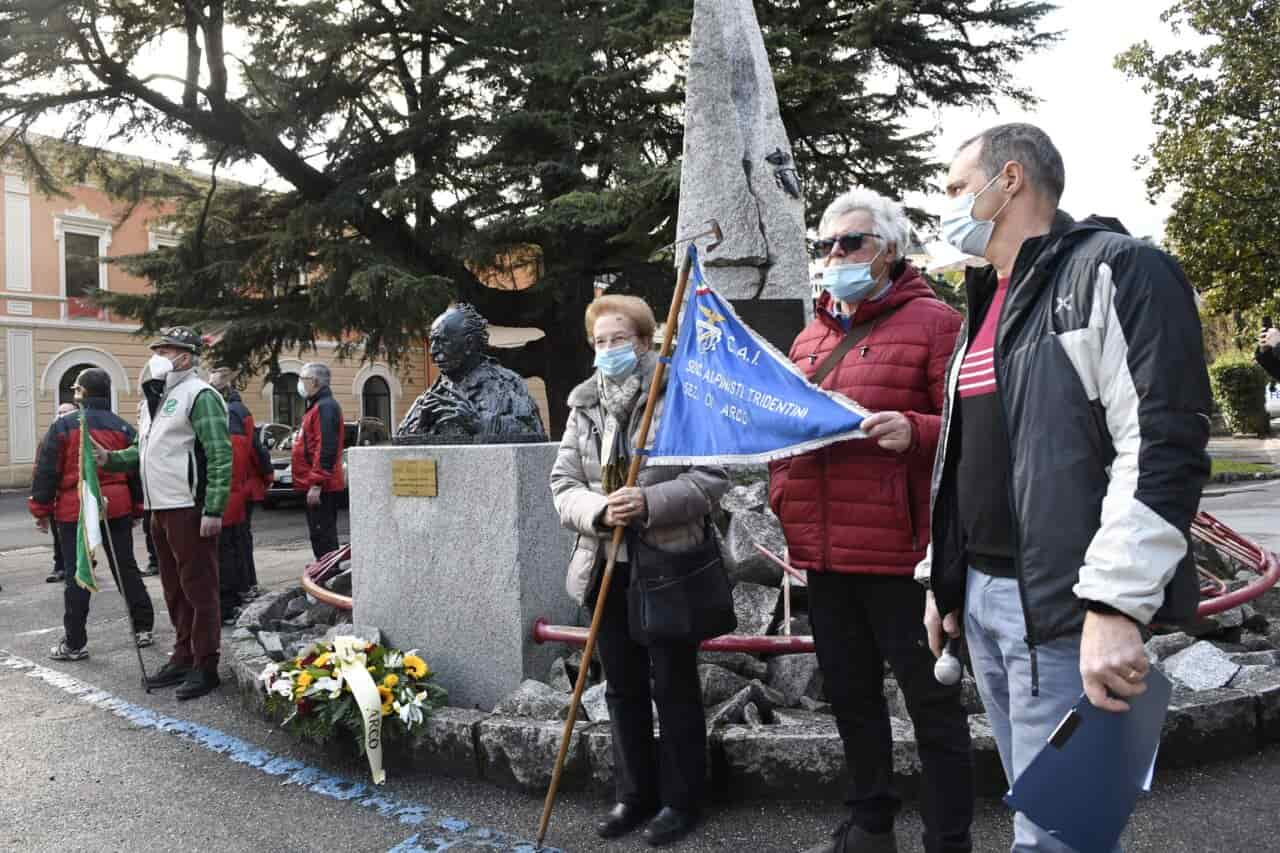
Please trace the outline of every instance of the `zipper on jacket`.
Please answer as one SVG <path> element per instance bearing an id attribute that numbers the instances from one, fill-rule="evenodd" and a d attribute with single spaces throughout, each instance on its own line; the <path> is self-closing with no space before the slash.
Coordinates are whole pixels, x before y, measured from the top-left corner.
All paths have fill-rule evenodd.
<path id="1" fill-rule="evenodd" d="M 1013 475 L 1014 467 L 1013 438 L 1010 428 L 1011 419 L 1008 412 L 1004 379 L 1001 373 L 1001 343 L 999 330 L 1003 322 L 1006 307 L 1010 304 L 1013 287 L 1012 281 L 998 318 L 993 343 L 993 371 L 996 377 L 997 394 L 1000 402 L 999 411 L 1004 423 L 1006 438 L 1005 444 L 1008 460 L 1008 478 L 1006 494 L 1011 515 L 1011 533 L 1013 541 L 1015 577 L 1023 613 L 1026 633 L 1024 640 L 1029 650 L 1031 673 L 1031 695 L 1038 698 L 1039 692 L 1036 641 L 1029 610 L 1023 575 L 1022 557 L 1020 537 L 1020 524 L 1013 492 Z M 1021 280 L 1024 284 L 1034 276 L 1037 268 L 1034 264 L 1031 271 Z"/>

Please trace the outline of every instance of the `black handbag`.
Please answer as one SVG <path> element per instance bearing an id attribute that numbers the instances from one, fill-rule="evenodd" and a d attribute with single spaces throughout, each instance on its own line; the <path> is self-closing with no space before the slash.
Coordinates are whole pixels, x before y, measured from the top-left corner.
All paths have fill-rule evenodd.
<path id="1" fill-rule="evenodd" d="M 633 639 L 644 645 L 695 643 L 733 631 L 738 626 L 730 586 L 713 526 L 708 515 L 704 520 L 704 541 L 688 549 L 678 551 L 661 549 L 644 542 L 637 532 L 629 528 L 627 532 L 628 557 L 631 577 L 627 595 L 629 630 Z"/>

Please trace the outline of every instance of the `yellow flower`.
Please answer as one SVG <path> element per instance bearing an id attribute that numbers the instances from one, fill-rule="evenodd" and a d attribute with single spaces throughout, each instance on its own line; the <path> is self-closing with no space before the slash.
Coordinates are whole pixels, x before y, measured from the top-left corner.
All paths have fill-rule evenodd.
<path id="1" fill-rule="evenodd" d="M 327 666 L 331 659 L 331 654 L 326 652 L 318 657 L 313 663 L 312 665 L 319 668 L 323 668 Z"/>
<path id="2" fill-rule="evenodd" d="M 392 701 L 393 697 L 392 691 L 388 687 L 382 686 L 378 686 L 378 691 L 384 707 L 388 705 Z"/>
<path id="3" fill-rule="evenodd" d="M 309 672 L 303 671 L 298 676 L 295 683 L 297 687 L 301 691 L 303 691 L 313 683 L 314 677 Z"/>
<path id="4" fill-rule="evenodd" d="M 381 706 L 381 715 L 384 717 L 389 716 L 392 712 L 392 704 L 386 703 Z"/>
<path id="5" fill-rule="evenodd" d="M 389 673 L 384 677 L 382 684 L 387 688 L 394 688 L 397 684 L 399 680 L 399 677 L 393 673 Z"/>
<path id="6" fill-rule="evenodd" d="M 404 659 L 403 663 L 405 671 L 414 678 L 419 679 L 426 677 L 430 671 L 426 663 L 419 657 L 415 655 L 407 655 Z"/>
<path id="7" fill-rule="evenodd" d="M 296 667 L 301 667 L 304 659 L 300 656 L 294 659 L 294 663 Z"/>

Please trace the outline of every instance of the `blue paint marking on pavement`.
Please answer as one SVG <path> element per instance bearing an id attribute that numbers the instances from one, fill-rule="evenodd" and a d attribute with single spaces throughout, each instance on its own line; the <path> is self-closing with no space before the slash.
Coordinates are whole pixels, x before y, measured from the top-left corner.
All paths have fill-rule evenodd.
<path id="1" fill-rule="evenodd" d="M 24 672 L 28 675 L 128 721 L 140 728 L 171 734 L 196 743 L 208 750 L 274 777 L 283 777 L 282 785 L 299 785 L 313 793 L 373 810 L 378 814 L 406 825 L 423 825 L 434 810 L 428 805 L 404 801 L 374 793 L 365 783 L 308 766 L 296 760 L 278 756 L 233 736 L 192 722 L 169 717 L 153 710 L 138 706 L 61 672 L 44 667 L 0 649 L 0 668 Z M 428 832 L 416 834 L 392 848 L 388 853 L 438 853 L 454 848 L 471 850 L 482 849 L 512 853 L 539 853 L 534 845 L 503 832 L 474 826 L 467 820 L 444 816 Z M 542 848 L 541 853 L 563 853 L 555 848 Z"/>

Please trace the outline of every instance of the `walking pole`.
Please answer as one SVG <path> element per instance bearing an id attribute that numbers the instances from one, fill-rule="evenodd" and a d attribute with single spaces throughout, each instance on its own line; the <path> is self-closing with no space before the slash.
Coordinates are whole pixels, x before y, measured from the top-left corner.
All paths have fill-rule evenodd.
<path id="1" fill-rule="evenodd" d="M 106 515 L 106 501 L 104 497 L 101 508 L 100 523 L 105 532 L 110 554 L 109 567 L 116 587 L 126 608 L 126 624 L 128 625 L 131 644 L 134 647 L 141 675 L 141 685 L 146 693 L 150 693 L 145 665 L 133 631 L 132 616 L 128 609 L 128 601 L 119 576 L 119 562 Z"/>
<path id="2" fill-rule="evenodd" d="M 583 650 L 583 654 L 549 787 L 546 795 L 535 847 L 540 850 L 546 835 L 582 695 L 612 578 L 618 549 L 626 526 L 619 525 L 614 527 L 589 631 Z M 692 267 L 691 255 L 686 254 L 680 266 L 676 287 L 668 313 L 660 356 L 649 391 L 635 446 L 642 449 L 646 446 L 654 409 L 661 392 L 666 364 L 674 347 L 678 319 Z M 722 239 L 721 229 L 715 220 L 708 220 L 708 230 L 678 241 L 674 245 L 691 242 L 712 235 L 716 240 L 707 247 L 710 252 Z M 625 487 L 635 486 L 644 454 L 637 452 L 631 458 Z"/>

